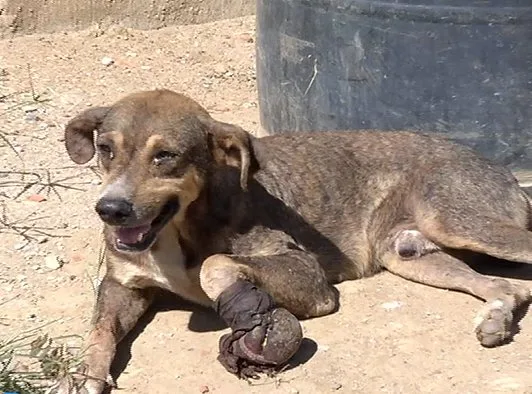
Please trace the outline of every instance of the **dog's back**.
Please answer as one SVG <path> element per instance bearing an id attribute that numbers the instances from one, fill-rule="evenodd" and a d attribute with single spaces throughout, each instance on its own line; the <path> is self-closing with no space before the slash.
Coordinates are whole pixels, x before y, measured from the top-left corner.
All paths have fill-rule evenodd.
<path id="1" fill-rule="evenodd" d="M 432 201 L 443 210 L 467 211 L 471 213 L 506 217 L 523 225 L 528 219 L 529 208 L 523 193 L 511 172 L 482 158 L 469 149 L 441 138 L 410 132 L 394 133 L 374 131 L 328 132 L 268 136 L 254 141 L 253 148 L 260 170 L 255 174 L 256 186 L 251 188 L 254 202 L 269 209 L 253 209 L 253 214 L 270 227 L 280 227 L 289 232 L 305 247 L 316 250 L 319 255 L 328 255 L 335 264 L 346 259 L 357 264 L 347 277 L 363 276 L 379 269 L 374 260 L 377 242 L 400 221 L 415 221 L 415 210 L 428 201 Z M 491 212 L 484 212 L 488 207 Z"/>

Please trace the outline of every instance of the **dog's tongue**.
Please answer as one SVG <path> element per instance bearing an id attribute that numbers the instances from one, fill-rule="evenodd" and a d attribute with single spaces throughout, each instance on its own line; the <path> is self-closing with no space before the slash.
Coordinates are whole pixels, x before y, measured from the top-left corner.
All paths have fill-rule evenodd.
<path id="1" fill-rule="evenodd" d="M 142 240 L 143 236 L 150 230 L 151 225 L 141 225 L 143 226 L 131 227 L 121 227 L 116 230 L 116 234 L 119 241 L 125 244 L 134 244 Z"/>

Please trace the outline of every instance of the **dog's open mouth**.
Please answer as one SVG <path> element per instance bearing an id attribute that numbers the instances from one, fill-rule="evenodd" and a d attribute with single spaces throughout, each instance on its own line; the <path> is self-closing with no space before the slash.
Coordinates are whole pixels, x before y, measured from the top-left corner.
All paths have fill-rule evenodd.
<path id="1" fill-rule="evenodd" d="M 165 204 L 156 218 L 147 224 L 131 227 L 115 227 L 116 247 L 118 250 L 130 252 L 141 252 L 146 250 L 152 246 L 156 239 L 158 233 L 179 210 L 179 200 L 171 200 Z"/>

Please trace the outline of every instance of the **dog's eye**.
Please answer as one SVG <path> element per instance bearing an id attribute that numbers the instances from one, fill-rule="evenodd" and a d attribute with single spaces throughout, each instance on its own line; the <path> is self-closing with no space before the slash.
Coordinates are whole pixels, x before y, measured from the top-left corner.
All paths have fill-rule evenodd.
<path id="1" fill-rule="evenodd" d="M 106 144 L 97 144 L 97 148 L 99 153 L 112 160 L 114 158 L 114 154 L 110 145 Z"/>
<path id="2" fill-rule="evenodd" d="M 173 159 L 177 156 L 175 153 L 167 151 L 161 151 L 157 153 L 156 153 L 153 158 L 153 162 L 155 165 L 159 165 L 163 163 Z"/>

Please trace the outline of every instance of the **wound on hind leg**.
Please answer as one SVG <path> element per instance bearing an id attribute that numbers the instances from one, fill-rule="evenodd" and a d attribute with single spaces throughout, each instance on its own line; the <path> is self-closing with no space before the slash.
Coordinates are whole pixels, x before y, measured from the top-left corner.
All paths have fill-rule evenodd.
<path id="1" fill-rule="evenodd" d="M 400 230 L 395 237 L 393 243 L 393 248 L 398 255 L 403 259 L 410 259 L 419 258 L 423 256 L 441 250 L 438 246 L 429 240 L 418 230 Z"/>

